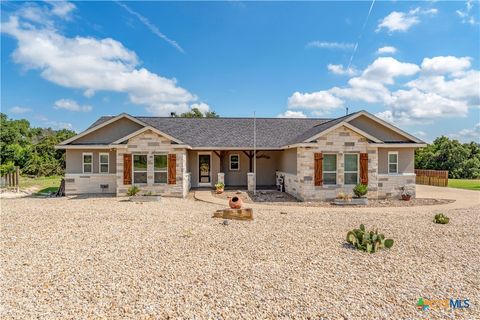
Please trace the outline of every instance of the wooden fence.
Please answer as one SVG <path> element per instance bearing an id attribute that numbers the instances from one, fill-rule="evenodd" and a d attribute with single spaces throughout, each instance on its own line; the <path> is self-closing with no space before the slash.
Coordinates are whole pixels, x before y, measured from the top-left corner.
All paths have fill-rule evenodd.
<path id="1" fill-rule="evenodd" d="M 19 190 L 19 186 L 20 172 L 19 167 L 15 167 L 15 171 L 8 173 L 5 175 L 0 177 L 0 187 L 13 188 L 18 192 Z"/>
<path id="2" fill-rule="evenodd" d="M 417 184 L 446 187 L 448 186 L 448 171 L 446 170 L 431 170 L 417 169 L 415 170 L 416 178 L 416 184 Z"/>

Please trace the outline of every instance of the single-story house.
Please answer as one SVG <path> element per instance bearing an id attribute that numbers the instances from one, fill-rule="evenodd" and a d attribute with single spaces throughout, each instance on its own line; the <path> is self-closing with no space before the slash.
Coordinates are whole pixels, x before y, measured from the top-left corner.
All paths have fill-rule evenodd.
<path id="1" fill-rule="evenodd" d="M 66 150 L 65 190 L 67 195 L 105 193 L 125 195 L 131 185 L 137 185 L 144 192 L 170 196 L 185 197 L 192 187 L 212 187 L 218 182 L 224 182 L 227 187 L 272 187 L 282 180 L 286 192 L 303 201 L 328 200 L 336 197 L 340 191 L 350 193 L 357 183 L 367 184 L 370 198 L 398 197 L 404 185 L 415 191 L 414 154 L 415 148 L 427 146 L 423 141 L 365 111 L 360 111 L 335 119 L 251 118 L 188 118 L 166 117 L 135 117 L 124 113 L 117 116 L 106 116 L 99 119 L 83 132 L 59 144 L 57 148 Z M 254 125 L 256 138 L 256 153 L 254 153 Z M 253 172 L 256 157 L 256 177 Z"/>

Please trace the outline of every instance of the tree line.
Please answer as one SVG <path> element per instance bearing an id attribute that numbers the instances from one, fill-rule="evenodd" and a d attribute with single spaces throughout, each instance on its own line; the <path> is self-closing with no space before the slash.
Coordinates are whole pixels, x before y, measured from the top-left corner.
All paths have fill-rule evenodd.
<path id="1" fill-rule="evenodd" d="M 39 176 L 63 175 L 65 167 L 65 150 L 55 150 L 55 145 L 75 135 L 74 131 L 65 129 L 55 130 L 48 128 L 31 127 L 29 121 L 25 119 L 16 120 L 8 118 L 6 114 L 0 113 L 0 175 L 13 170 L 15 166 L 19 166 L 23 174 Z M 480 178 L 480 146 L 477 142 L 463 143 L 443 136 L 436 139 L 425 148 L 417 149 L 415 153 L 415 168 L 420 169 L 449 170 L 449 178 L 462 178 L 467 179 Z M 171 115 L 178 117 L 219 117 L 215 112 L 209 112 L 204 114 L 194 107 L 191 111 L 178 115 Z"/>
<path id="2" fill-rule="evenodd" d="M 477 142 L 461 143 L 457 140 L 442 136 L 437 138 L 425 148 L 417 149 L 415 153 L 415 168 L 420 169 L 445 170 L 449 170 L 449 178 L 456 179 L 476 179 L 480 178 L 480 146 Z"/>

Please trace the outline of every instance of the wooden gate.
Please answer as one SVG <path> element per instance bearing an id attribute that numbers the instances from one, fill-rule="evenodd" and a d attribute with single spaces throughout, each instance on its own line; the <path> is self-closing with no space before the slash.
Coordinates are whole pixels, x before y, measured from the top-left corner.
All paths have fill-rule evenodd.
<path id="1" fill-rule="evenodd" d="M 3 187 L 8 188 L 15 188 L 18 193 L 19 189 L 19 180 L 20 176 L 19 171 L 19 167 L 15 167 L 15 171 L 11 172 L 8 173 L 3 176 L 0 177 L 0 185 L 3 189 Z"/>
<path id="2" fill-rule="evenodd" d="M 416 184 L 417 184 L 446 187 L 448 186 L 448 171 L 446 170 L 431 170 L 419 169 L 415 169 L 416 179 Z"/>

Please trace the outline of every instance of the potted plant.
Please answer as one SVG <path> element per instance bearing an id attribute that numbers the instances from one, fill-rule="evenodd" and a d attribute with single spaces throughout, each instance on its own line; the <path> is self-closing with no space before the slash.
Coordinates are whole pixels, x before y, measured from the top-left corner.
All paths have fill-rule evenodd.
<path id="1" fill-rule="evenodd" d="M 223 182 L 219 182 L 215 184 L 215 189 L 217 194 L 220 194 L 224 192 L 224 190 L 225 184 Z"/>
<path id="2" fill-rule="evenodd" d="M 410 201 L 411 197 L 413 196 L 413 192 L 410 190 L 405 186 L 404 186 L 400 189 L 402 190 L 401 195 L 401 199 L 405 201 Z"/>

